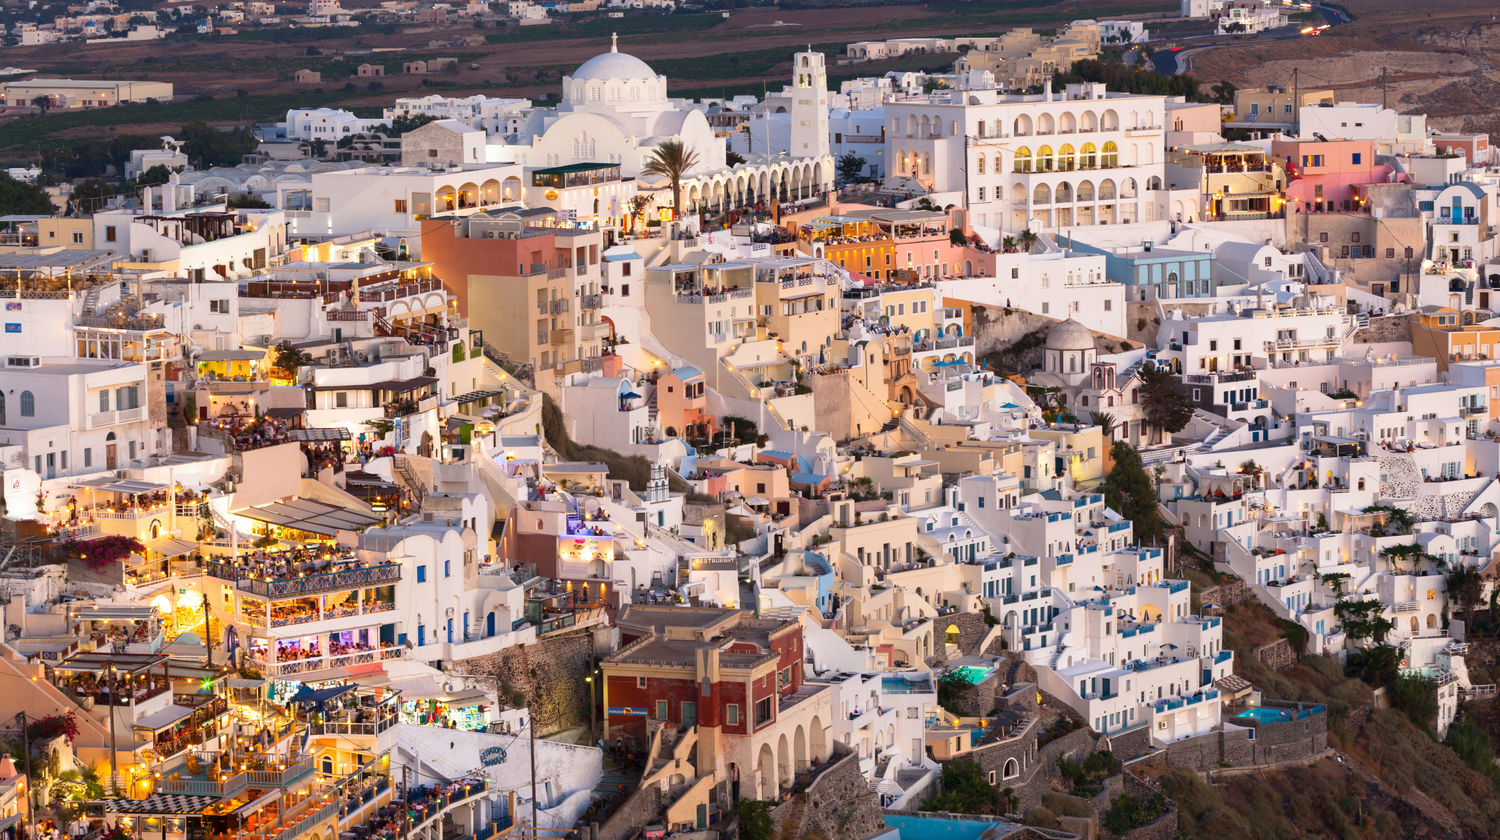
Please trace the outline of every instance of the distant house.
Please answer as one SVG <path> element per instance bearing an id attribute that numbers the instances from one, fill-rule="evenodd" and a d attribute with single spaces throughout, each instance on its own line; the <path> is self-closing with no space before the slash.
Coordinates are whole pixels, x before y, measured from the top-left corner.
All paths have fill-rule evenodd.
<path id="1" fill-rule="evenodd" d="M 385 74 L 385 68 L 381 65 L 375 65 L 366 63 L 358 66 L 356 72 L 357 77 L 383 77 Z"/>
<path id="2" fill-rule="evenodd" d="M 294 76 L 294 81 L 299 84 L 314 84 L 321 83 L 321 73 L 310 69 L 301 69 L 296 72 Z"/>
<path id="3" fill-rule="evenodd" d="M 426 74 L 428 71 L 428 65 L 426 61 L 417 60 L 419 61 L 404 62 L 402 72 L 405 74 Z"/>

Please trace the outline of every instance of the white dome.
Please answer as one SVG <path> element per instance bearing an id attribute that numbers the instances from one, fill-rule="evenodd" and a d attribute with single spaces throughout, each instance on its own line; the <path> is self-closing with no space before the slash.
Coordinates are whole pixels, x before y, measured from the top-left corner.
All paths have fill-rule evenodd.
<path id="1" fill-rule="evenodd" d="M 656 79 L 657 75 L 645 62 L 629 54 L 611 51 L 597 55 L 577 68 L 570 78 L 575 81 L 614 81 Z"/>
<path id="2" fill-rule="evenodd" d="M 1049 330 L 1046 340 L 1045 346 L 1047 350 L 1078 351 L 1093 350 L 1095 345 L 1092 333 L 1087 327 L 1072 317 L 1055 325 Z"/>

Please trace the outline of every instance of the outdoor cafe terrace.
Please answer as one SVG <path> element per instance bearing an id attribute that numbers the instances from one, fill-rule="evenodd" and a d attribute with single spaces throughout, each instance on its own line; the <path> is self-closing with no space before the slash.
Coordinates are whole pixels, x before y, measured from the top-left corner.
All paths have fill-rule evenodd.
<path id="1" fill-rule="evenodd" d="M 255 550 L 207 561 L 205 567 L 210 576 L 235 583 L 239 589 L 270 598 L 291 597 L 323 591 L 392 584 L 400 579 L 400 563 L 364 561 L 354 550 L 336 547 L 310 547 L 276 550 Z"/>

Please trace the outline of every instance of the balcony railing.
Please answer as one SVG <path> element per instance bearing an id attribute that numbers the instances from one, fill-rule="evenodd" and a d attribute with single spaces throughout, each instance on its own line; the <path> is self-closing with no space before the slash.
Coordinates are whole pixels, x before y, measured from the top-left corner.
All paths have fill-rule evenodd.
<path id="1" fill-rule="evenodd" d="M 137 422 L 141 420 L 145 410 L 140 407 L 126 409 L 92 413 L 87 416 L 87 428 L 93 429 L 105 426 Z"/>
<path id="2" fill-rule="evenodd" d="M 401 564 L 395 563 L 329 572 L 301 575 L 297 577 L 280 579 L 254 579 L 242 574 L 232 564 L 210 560 L 205 563 L 206 573 L 213 577 L 235 582 L 237 588 L 268 598 L 292 597 L 312 593 L 394 583 L 400 579 Z"/>
<path id="3" fill-rule="evenodd" d="M 581 309 L 585 311 L 598 310 L 602 305 L 602 295 L 597 294 L 585 295 L 581 297 L 580 304 Z"/>
<path id="4" fill-rule="evenodd" d="M 550 302 L 550 314 L 563 314 L 570 311 L 570 301 L 566 298 L 559 298 Z"/>

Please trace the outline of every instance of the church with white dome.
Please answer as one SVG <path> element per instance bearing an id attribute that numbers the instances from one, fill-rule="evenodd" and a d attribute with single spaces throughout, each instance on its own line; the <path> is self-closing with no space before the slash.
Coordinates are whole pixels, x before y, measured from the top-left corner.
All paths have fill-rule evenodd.
<path id="1" fill-rule="evenodd" d="M 802 107 L 808 112 L 799 116 L 814 134 L 803 156 L 751 159 L 732 168 L 726 163 L 727 141 L 716 135 L 703 111 L 688 101 L 669 99 L 667 79 L 637 57 L 618 51 L 618 40 L 612 37 L 611 51 L 590 58 L 562 80 L 562 101 L 554 108 L 535 108 L 524 118 L 517 133 L 506 138 L 503 146 L 491 146 L 491 157 L 537 169 L 590 163 L 619 165 L 622 178 L 639 178 L 656 145 L 676 138 L 697 155 L 697 162 L 682 184 L 685 212 L 725 210 L 748 203 L 797 200 L 821 195 L 832 188 L 835 162 L 829 152 L 826 81 L 821 53 L 797 53 L 793 59 L 798 68 L 796 86 L 807 90 Z M 645 177 L 653 190 L 665 179 Z M 669 206 L 670 199 L 658 200 L 658 206 Z"/>

